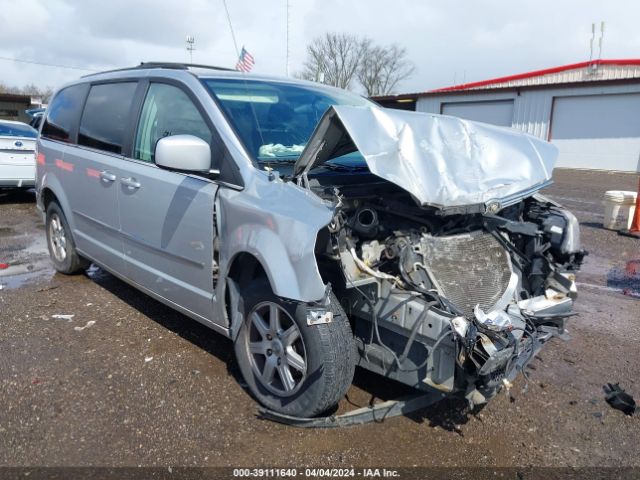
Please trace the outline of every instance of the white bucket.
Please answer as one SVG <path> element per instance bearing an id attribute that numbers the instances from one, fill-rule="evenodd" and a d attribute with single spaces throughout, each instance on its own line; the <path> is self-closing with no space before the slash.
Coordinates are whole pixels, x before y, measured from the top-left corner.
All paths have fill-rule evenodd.
<path id="1" fill-rule="evenodd" d="M 607 191 L 604 196 L 603 202 L 604 208 L 604 215 L 603 226 L 608 229 L 615 230 L 630 228 L 635 210 L 636 200 L 637 195 L 636 192 L 624 191 L 617 191 Z"/>

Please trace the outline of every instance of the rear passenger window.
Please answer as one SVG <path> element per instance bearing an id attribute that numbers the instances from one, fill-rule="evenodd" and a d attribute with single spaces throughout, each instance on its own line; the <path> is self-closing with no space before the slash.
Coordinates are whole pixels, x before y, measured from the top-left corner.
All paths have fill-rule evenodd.
<path id="1" fill-rule="evenodd" d="M 123 142 L 135 91 L 137 86 L 137 82 L 124 82 L 96 85 L 91 87 L 81 119 L 78 140 L 78 144 L 118 154 L 122 154 Z"/>
<path id="2" fill-rule="evenodd" d="M 47 110 L 41 133 L 42 137 L 68 143 L 74 141 L 70 137 L 77 124 L 79 118 L 86 93 L 87 85 L 81 84 L 68 87 L 60 91 L 51 102 Z"/>
<path id="3" fill-rule="evenodd" d="M 133 158 L 153 163 L 156 144 L 158 140 L 164 137 L 173 135 L 186 134 L 197 136 L 211 145 L 211 132 L 205 121 L 195 105 L 184 91 L 177 87 L 165 84 L 152 83 L 148 89 L 137 131 L 134 147 Z"/>

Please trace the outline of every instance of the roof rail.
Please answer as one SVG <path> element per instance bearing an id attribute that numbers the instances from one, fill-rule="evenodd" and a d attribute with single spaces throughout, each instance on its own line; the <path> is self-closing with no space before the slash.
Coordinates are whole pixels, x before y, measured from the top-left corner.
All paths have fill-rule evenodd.
<path id="1" fill-rule="evenodd" d="M 234 69 L 224 67 L 209 65 L 188 63 L 170 62 L 142 62 L 139 66 L 134 68 L 169 68 L 178 69 L 199 68 L 216 70 L 227 71 L 234 71 Z"/>
<path id="2" fill-rule="evenodd" d="M 173 62 L 141 62 L 139 65 L 131 67 L 127 67 L 97 72 L 82 76 L 82 78 L 88 77 L 105 73 L 110 73 L 122 71 L 127 71 L 141 69 L 162 68 L 182 70 L 187 70 L 190 68 L 199 68 L 223 71 L 235 71 L 234 69 L 223 67 L 208 65 Z"/>

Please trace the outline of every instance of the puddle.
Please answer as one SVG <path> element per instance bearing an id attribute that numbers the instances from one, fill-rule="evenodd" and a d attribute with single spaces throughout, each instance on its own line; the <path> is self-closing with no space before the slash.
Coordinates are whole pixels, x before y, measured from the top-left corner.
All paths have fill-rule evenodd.
<path id="1" fill-rule="evenodd" d="M 640 259 L 635 259 L 627 262 L 624 267 L 615 267 L 610 270 L 607 275 L 607 287 L 621 291 L 623 294 L 640 298 Z"/>
<path id="2" fill-rule="evenodd" d="M 0 290 L 9 289 L 16 289 L 26 285 L 26 284 L 33 283 L 37 281 L 50 281 L 55 273 L 54 269 L 43 269 L 27 271 L 26 272 L 0 276 Z"/>
<path id="3" fill-rule="evenodd" d="M 0 271 L 0 288 L 5 289 L 15 289 L 36 281 L 49 281 L 55 272 L 50 262 L 46 238 L 44 234 L 25 234 L 12 237 L 14 240 L 19 241 L 17 247 L 13 250 L 9 251 L 10 256 L 7 261 L 9 267 Z M 0 227 L 0 234 L 10 228 L 11 227 Z M 27 238 L 27 242 L 23 243 L 23 238 Z"/>

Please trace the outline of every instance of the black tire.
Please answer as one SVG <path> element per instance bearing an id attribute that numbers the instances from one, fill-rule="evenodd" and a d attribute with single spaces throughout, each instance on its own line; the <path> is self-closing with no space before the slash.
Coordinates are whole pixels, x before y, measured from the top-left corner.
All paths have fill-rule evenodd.
<path id="1" fill-rule="evenodd" d="M 78 273 L 84 270 L 89 266 L 89 262 L 77 253 L 71 230 L 64 214 L 57 202 L 53 201 L 48 205 L 46 212 L 45 228 L 48 248 L 51 260 L 56 270 L 61 273 L 69 275 Z M 58 225 L 62 230 L 64 245 L 61 245 L 60 238 L 53 232 L 58 230 Z M 60 252 L 64 250 L 64 257 Z"/>
<path id="2" fill-rule="evenodd" d="M 241 291 L 244 320 L 235 342 L 235 353 L 240 370 L 250 391 L 259 402 L 271 410 L 288 415 L 300 417 L 313 417 L 336 405 L 345 394 L 352 383 L 355 368 L 357 352 L 352 331 L 345 313 L 335 296 L 331 295 L 332 322 L 308 326 L 306 316 L 306 306 L 299 303 L 284 301 L 273 294 L 267 281 L 259 281 L 249 285 Z M 287 321 L 294 321 L 302 338 L 306 363 L 306 374 L 302 377 L 293 392 L 286 395 L 269 390 L 260 379 L 256 370 L 256 355 L 249 352 L 249 342 L 255 333 L 248 317 L 256 307 L 259 307 L 269 301 L 279 306 L 289 314 Z M 274 376 L 283 377 L 277 370 Z M 264 355 L 265 365 L 268 358 Z"/>

